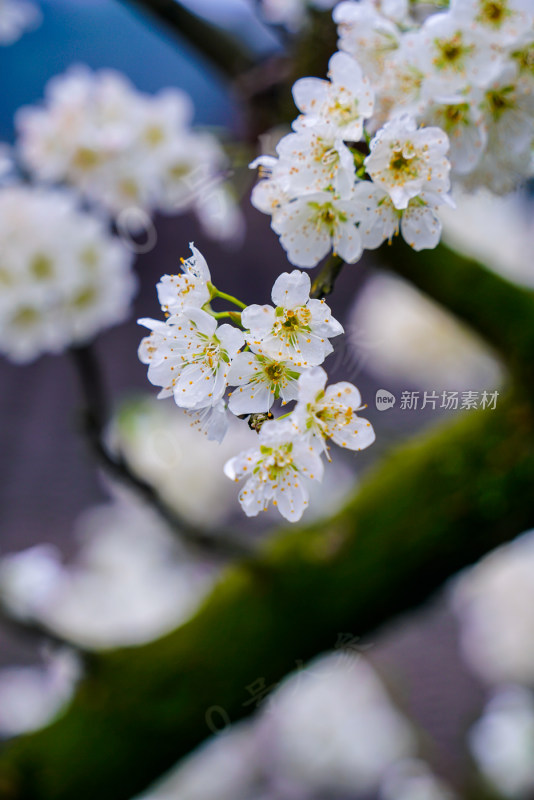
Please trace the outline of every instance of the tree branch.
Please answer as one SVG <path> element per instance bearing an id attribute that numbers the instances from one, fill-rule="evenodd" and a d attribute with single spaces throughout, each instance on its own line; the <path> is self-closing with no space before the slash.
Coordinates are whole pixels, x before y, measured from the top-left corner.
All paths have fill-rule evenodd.
<path id="1" fill-rule="evenodd" d="M 205 714 L 213 705 L 223 708 L 233 722 L 248 713 L 246 686 L 262 675 L 270 685 L 295 667 L 295 663 L 334 646 L 338 632 L 349 630 L 361 636 L 425 599 L 450 575 L 534 524 L 534 504 L 531 490 L 534 480 L 534 414 L 529 400 L 519 392 L 492 411 L 469 412 L 453 425 L 397 451 L 365 481 L 353 501 L 327 524 L 323 522 L 283 533 L 261 555 L 231 569 L 196 616 L 178 630 L 150 645 L 95 656 L 88 675 L 66 715 L 46 730 L 14 742 L 0 760 L 0 785 L 7 800 L 129 800 L 209 734 Z"/>
<path id="2" fill-rule="evenodd" d="M 205 56 L 220 70 L 230 78 L 235 78 L 255 65 L 257 59 L 241 40 L 190 11 L 177 0 L 121 0 L 125 5 L 137 8 L 143 13 L 159 20 L 173 33 L 183 37 Z"/>

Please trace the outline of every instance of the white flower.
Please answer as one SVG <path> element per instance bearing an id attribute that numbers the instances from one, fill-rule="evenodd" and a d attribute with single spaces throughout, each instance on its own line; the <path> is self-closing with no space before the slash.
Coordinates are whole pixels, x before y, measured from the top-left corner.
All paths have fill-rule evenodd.
<path id="1" fill-rule="evenodd" d="M 257 444 L 257 434 L 239 419 L 224 411 L 223 402 L 199 412 L 178 409 L 173 403 L 162 403 L 151 397 L 124 403 L 114 421 L 113 443 L 124 455 L 131 467 L 153 485 L 158 487 L 158 492 L 168 505 L 178 511 L 180 515 L 200 526 L 210 528 L 219 526 L 240 511 L 234 489 L 222 472 L 224 463 L 238 451 Z M 230 431 L 220 444 L 209 440 L 208 436 L 226 422 Z M 207 425 L 207 435 L 199 435 L 199 427 Z"/>
<path id="2" fill-rule="evenodd" d="M 283 517 L 293 522 L 300 519 L 309 501 L 309 495 L 304 479 L 321 480 L 323 473 L 323 463 L 305 437 L 298 434 L 289 420 L 267 422 L 262 426 L 259 436 L 260 446 L 243 452 L 226 463 L 224 470 L 227 477 L 237 482 L 242 478 L 248 478 L 239 495 L 239 502 L 247 516 L 255 516 L 261 511 L 266 510 L 271 500 Z"/>
<path id="3" fill-rule="evenodd" d="M 498 74 L 502 67 L 503 59 L 498 50 L 490 45 L 486 37 L 474 26 L 465 25 L 451 12 L 430 15 L 419 32 L 419 46 L 421 51 L 423 68 L 425 73 L 425 90 L 430 97 L 449 96 L 471 85 L 485 86 Z"/>
<path id="4" fill-rule="evenodd" d="M 456 318 L 415 289 L 411 284 L 398 278 L 383 273 L 374 275 L 365 285 L 359 294 L 347 328 L 347 338 L 356 351 L 360 363 L 365 363 L 373 374 L 386 381 L 412 384 L 431 395 L 430 388 L 439 392 L 436 409 L 441 405 L 452 410 L 456 407 L 454 402 L 448 403 L 447 397 L 456 395 L 457 407 L 462 407 L 462 390 L 493 390 L 501 385 L 503 378 L 502 371 L 492 352 L 468 328 L 461 325 Z M 418 409 L 425 403 L 425 394 L 422 390 L 417 397 Z"/>
<path id="5" fill-rule="evenodd" d="M 0 0 L 0 45 L 10 45 L 18 41 L 24 33 L 24 32 L 35 28 L 40 24 L 42 17 L 41 13 L 38 7 L 32 3 L 21 0 Z"/>
<path id="6" fill-rule="evenodd" d="M 449 146 L 447 135 L 439 128 L 426 128 L 416 129 L 416 124 L 412 117 L 403 116 L 388 123 L 380 130 L 371 142 L 371 151 L 364 163 L 371 178 L 389 194 L 396 208 L 406 209 L 410 200 L 424 191 L 440 194 L 448 191 L 450 164 L 446 157 Z"/>
<path id="7" fill-rule="evenodd" d="M 0 670 L 0 737 L 10 737 L 34 731 L 44 727 L 52 721 L 71 698 L 82 672 L 82 666 L 78 655 L 72 650 L 65 648 L 46 655 L 44 663 L 39 666 L 9 667 Z"/>
<path id="8" fill-rule="evenodd" d="M 413 753 L 416 745 L 415 734 L 408 720 L 398 711 L 377 674 L 361 655 L 337 651 L 319 658 L 287 678 L 273 696 L 263 720 L 264 730 L 262 754 L 266 772 L 274 777 L 281 789 L 285 785 L 294 790 L 275 792 L 274 797 L 315 798 L 356 797 L 355 786 L 359 795 L 376 797 L 378 785 L 386 768 Z"/>
<path id="9" fill-rule="evenodd" d="M 381 784 L 380 791 L 380 800 L 455 800 L 456 796 L 446 784 L 434 775 L 427 764 L 423 761 L 416 759 L 408 759 L 397 762 L 388 769 Z"/>
<path id="10" fill-rule="evenodd" d="M 460 619 L 462 651 L 471 667 L 485 679 L 493 683 L 506 682 L 534 684 L 534 533 L 531 531 L 510 543 L 497 549 L 484 558 L 475 567 L 463 574 L 453 588 L 453 606 Z"/>
<path id="11" fill-rule="evenodd" d="M 16 362 L 27 362 L 46 352 L 58 352 L 73 344 L 86 342 L 102 329 L 122 321 L 127 316 L 135 287 L 135 280 L 130 268 L 131 257 L 118 240 L 110 235 L 101 220 L 78 210 L 74 198 L 68 193 L 13 185 L 0 188 L 0 287 L 0 351 Z"/>
<path id="12" fill-rule="evenodd" d="M 286 191 L 292 198 L 301 194 L 331 189 L 342 197 L 351 193 L 355 178 L 355 168 L 353 156 L 334 126 L 321 121 L 311 128 L 306 128 L 299 132 L 288 134 L 280 140 L 276 149 L 285 170 L 287 184 Z"/>
<path id="13" fill-rule="evenodd" d="M 60 553 L 55 546 L 47 544 L 41 544 L 20 552 L 6 555 L 0 561 L 0 596 L 2 603 L 12 616 L 22 620 L 31 620 L 38 616 L 42 608 L 46 606 L 56 587 L 63 577 L 63 570 Z"/>
<path id="14" fill-rule="evenodd" d="M 334 7 L 333 18 L 338 26 L 339 39 L 338 44 L 340 49 L 350 54 L 358 61 L 366 75 L 374 79 L 381 75 L 386 57 L 399 46 L 401 34 L 399 29 L 395 22 L 383 15 L 372 0 L 360 0 L 356 2 L 347 0 Z"/>
<path id="15" fill-rule="evenodd" d="M 61 564 L 53 584 L 37 603 L 35 599 L 37 581 L 26 575 L 26 607 L 33 612 L 30 617 L 57 634 L 83 647 L 95 649 L 138 644 L 164 634 L 188 618 L 211 587 L 216 571 L 215 565 L 207 561 L 194 560 L 179 543 L 176 537 L 151 509 L 128 498 L 86 510 L 76 524 L 75 537 L 81 544 L 73 562 L 67 565 Z M 5 587 L 11 609 L 24 588 L 20 579 L 18 588 L 9 579 L 14 568 L 29 573 L 36 561 L 35 548 L 1 559 L 0 569 L 9 578 Z M 203 493 L 203 503 L 209 496 L 209 491 Z"/>
<path id="16" fill-rule="evenodd" d="M 356 412 L 364 408 L 361 401 L 361 396 L 357 388 L 348 382 L 341 382 L 331 385 L 325 389 L 327 374 L 323 368 L 317 367 L 303 372 L 298 382 L 298 401 L 292 415 L 293 423 L 299 432 L 311 436 L 313 442 L 318 444 L 319 449 L 326 451 L 326 439 L 331 439 L 339 446 L 353 450 L 361 450 L 371 445 L 376 439 L 372 424 L 366 419 L 357 416 Z"/>
<path id="17" fill-rule="evenodd" d="M 360 210 L 358 214 L 359 230 L 363 247 L 367 249 L 376 249 L 386 240 L 390 241 L 400 230 L 406 242 L 417 251 L 436 247 L 439 242 L 441 233 L 441 224 L 437 212 L 445 197 L 424 192 L 409 200 L 407 208 L 399 209 L 395 207 L 391 198 L 381 187 L 369 182 L 362 182 L 356 187 L 355 194 L 360 204 Z"/>
<path id="18" fill-rule="evenodd" d="M 481 32 L 492 41 L 502 46 L 509 45 L 515 42 L 525 31 L 532 30 L 534 23 L 534 11 L 529 0 L 451 0 L 450 11 L 454 18 L 466 28 L 474 28 Z"/>
<path id="19" fill-rule="evenodd" d="M 210 293 L 207 284 L 211 279 L 210 272 L 205 259 L 192 242 L 190 248 L 193 254 L 188 260 L 181 259 L 183 273 L 178 275 L 167 275 L 163 276 L 157 286 L 158 299 L 164 312 L 170 315 L 176 314 L 188 307 L 200 308 L 210 300 Z"/>
<path id="20" fill-rule="evenodd" d="M 305 273 L 295 270 L 290 273 L 282 273 L 277 279 L 272 290 L 272 299 L 275 307 L 268 305 L 251 305 L 244 310 L 241 317 L 242 323 L 247 329 L 246 338 L 253 351 L 261 355 L 266 355 L 281 361 L 290 361 L 300 367 L 319 365 L 333 349 L 328 339 L 344 332 L 339 322 L 333 318 L 329 306 L 322 300 L 310 299 L 309 295 L 311 286 L 310 277 Z"/>
<path id="21" fill-rule="evenodd" d="M 534 251 L 534 207 L 528 193 L 517 192 L 500 198 L 486 190 L 480 190 L 475 193 L 463 192 L 459 188 L 453 193 L 457 209 L 444 208 L 442 212 L 443 232 L 442 238 L 447 245 L 469 257 L 473 258 L 510 279 L 534 287 L 534 276 L 530 254 Z"/>
<path id="22" fill-rule="evenodd" d="M 278 361 L 266 356 L 259 355 L 252 352 L 244 352 L 238 354 L 233 362 L 228 375 L 228 385 L 237 387 L 232 391 L 228 405 L 230 411 L 237 415 L 263 412 L 267 412 L 271 407 L 276 399 L 281 398 L 283 404 L 295 399 L 297 395 L 297 381 L 302 369 L 290 361 Z"/>
<path id="23" fill-rule="evenodd" d="M 354 201 L 353 197 L 341 199 L 330 192 L 318 192 L 301 196 L 275 210 L 273 216 L 271 225 L 274 231 L 280 235 L 280 242 L 286 251 L 288 260 L 296 266 L 305 267 L 313 267 L 333 249 L 347 263 L 354 263 L 361 257 L 362 247 L 359 231 L 356 226 L 358 205 Z"/>
<path id="24" fill-rule="evenodd" d="M 349 54 L 338 52 L 330 58 L 328 75 L 330 82 L 311 77 L 298 80 L 293 87 L 293 96 L 296 104 L 304 116 L 299 117 L 293 125 L 296 130 L 315 125 L 325 121 L 334 126 L 343 140 L 358 142 L 362 137 L 364 120 L 373 114 L 373 93 L 368 81 L 363 75 L 359 65 Z"/>
<path id="25" fill-rule="evenodd" d="M 228 324 L 218 326 L 213 316 L 198 308 L 185 308 L 181 314 L 171 316 L 166 323 L 146 318 L 139 320 L 139 324 L 151 329 L 152 333 L 142 341 L 139 352 L 140 361 L 149 364 L 148 379 L 154 385 L 163 387 L 158 398 L 173 396 L 178 406 L 196 411 L 203 407 L 216 405 L 223 396 L 226 389 L 228 372 L 232 360 L 244 343 L 244 336 L 238 329 Z"/>
<path id="26" fill-rule="evenodd" d="M 114 216 L 133 207 L 151 213 L 157 209 L 167 212 L 180 212 L 193 208 L 213 231 L 213 208 L 206 205 L 206 198 L 218 191 L 226 159 L 220 145 L 210 134 L 193 132 L 191 125 L 193 109 L 189 96 L 176 89 L 166 89 L 153 96 L 138 92 L 123 75 L 109 70 L 94 72 L 78 65 L 49 81 L 43 106 L 22 108 L 16 116 L 21 158 L 34 177 L 49 182 L 65 181 L 76 187 L 88 200 L 101 206 Z"/>
<path id="27" fill-rule="evenodd" d="M 510 798 L 526 798 L 531 796 L 534 789 L 534 766 L 532 756 L 534 748 L 534 694 L 525 687 L 513 685 L 504 685 L 497 690 L 487 705 L 483 715 L 472 728 L 469 735 L 470 748 L 477 764 L 484 776 L 496 787 L 499 792 Z"/>
<path id="28" fill-rule="evenodd" d="M 425 124 L 437 126 L 447 133 L 450 145 L 448 156 L 453 172 L 458 175 L 467 174 L 475 168 L 480 160 L 487 142 L 487 128 L 484 123 L 482 111 L 478 107 L 473 97 L 457 96 L 452 98 L 447 102 L 430 102 L 422 117 Z"/>
<path id="29" fill-rule="evenodd" d="M 186 411 L 193 420 L 192 427 L 198 427 L 206 436 L 209 441 L 215 441 L 220 444 L 227 434 L 229 427 L 229 420 L 226 405 L 222 399 L 212 406 L 205 406 L 200 404 L 198 409 L 194 408 Z"/>

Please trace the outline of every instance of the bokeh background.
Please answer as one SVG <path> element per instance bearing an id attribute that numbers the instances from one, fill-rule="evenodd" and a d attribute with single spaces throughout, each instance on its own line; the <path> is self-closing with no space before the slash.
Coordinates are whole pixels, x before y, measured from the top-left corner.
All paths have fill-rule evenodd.
<path id="1" fill-rule="evenodd" d="M 273 699 L 260 703 L 253 719 L 218 734 L 166 783 L 146 796 L 163 800 L 303 800 L 307 798 L 421 800 L 457 797 L 534 797 L 534 602 L 534 548 L 532 535 L 494 554 L 478 568 L 455 578 L 423 607 L 393 620 L 370 638 L 360 639 L 357 627 L 332 645 L 332 654 L 306 668 L 302 688 L 298 671 Z M 289 265 L 268 220 L 248 202 L 254 176 L 246 164 L 261 151 L 245 100 L 247 81 L 232 81 L 194 43 L 133 3 L 110 0 L 41 0 L 42 23 L 11 46 L 0 47 L 0 141 L 13 143 L 15 110 L 41 100 L 47 81 L 75 63 L 121 70 L 139 90 L 151 93 L 169 85 L 187 91 L 195 106 L 194 124 L 220 136 L 230 155 L 230 175 L 243 221 L 237 232 L 226 241 L 210 241 L 192 214 L 156 217 L 156 246 L 135 258 L 139 287 L 131 320 L 99 335 L 96 345 L 115 414 L 109 436 L 118 437 L 128 457 L 194 523 L 211 526 L 224 521 L 256 540 L 269 536 L 277 518 L 251 522 L 241 517 L 234 487 L 222 474 L 222 463 L 251 435 L 244 422 L 229 446 L 199 440 L 170 400 L 159 403 L 135 354 L 142 334 L 135 319 L 160 314 L 154 287 L 161 274 L 172 273 L 193 240 L 206 256 L 216 284 L 250 302 L 267 302 L 273 279 Z M 82 433 L 78 379 L 67 356 L 45 356 L 23 367 L 0 358 L 0 572 L 10 603 L 43 602 L 69 574 L 61 609 L 50 610 L 52 621 L 81 644 L 99 648 L 148 641 L 186 620 L 215 581 L 221 566 L 213 560 L 199 562 L 174 542 L 162 524 L 120 485 L 111 484 L 92 459 Z M 318 519 L 338 507 L 377 460 L 393 446 L 465 411 L 402 408 L 402 392 L 502 391 L 506 370 L 487 346 L 419 292 L 384 270 L 379 253 L 367 253 L 362 262 L 344 269 L 329 303 L 347 331 L 343 342 L 327 364 L 331 380 L 350 380 L 360 388 L 377 434 L 377 445 L 361 455 L 336 453 L 330 479 L 317 492 L 310 513 Z M 0 736 L 6 739 L 44 723 L 68 697 L 82 668 L 73 653 L 4 622 L 0 626 Z M 461 211 L 448 213 L 444 240 L 521 284 L 532 286 L 534 228 L 528 194 L 497 201 L 487 196 L 457 198 Z M 243 0 L 188 0 L 189 9 L 241 41 L 257 64 L 287 63 L 300 33 L 266 22 L 259 5 Z M 396 395 L 395 407 L 377 411 L 374 396 L 383 388 Z M 280 104 L 291 102 L 287 86 Z"/>

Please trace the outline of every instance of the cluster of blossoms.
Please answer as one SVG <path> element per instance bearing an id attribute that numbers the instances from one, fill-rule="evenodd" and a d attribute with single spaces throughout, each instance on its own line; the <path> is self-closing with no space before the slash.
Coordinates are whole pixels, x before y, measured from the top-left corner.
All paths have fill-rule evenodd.
<path id="1" fill-rule="evenodd" d="M 287 520 L 297 521 L 308 504 L 307 480 L 321 480 L 323 473 L 322 453 L 328 455 L 326 440 L 331 439 L 342 447 L 359 451 L 374 442 L 374 432 L 370 423 L 356 414 L 362 407 L 359 391 L 349 383 L 343 382 L 326 387 L 327 373 L 319 366 L 333 349 L 329 339 L 344 332 L 324 301 L 310 298 L 311 283 L 308 274 L 296 270 L 279 276 L 272 289 L 272 305 L 245 305 L 214 288 L 206 261 L 192 244 L 192 257 L 182 263 L 182 274 L 163 277 L 157 288 L 159 301 L 167 320 L 140 319 L 140 323 L 151 330 L 151 334 L 143 339 L 139 351 L 140 360 L 148 366 L 148 380 L 160 388 L 159 398 L 173 397 L 177 405 L 186 410 L 211 438 L 221 441 L 228 427 L 228 413 L 251 417 L 251 423 L 259 428 L 259 446 L 245 451 L 227 462 L 224 472 L 232 479 L 248 478 L 238 498 L 247 516 L 255 516 L 272 502 Z M 296 400 L 295 409 L 276 420 L 270 420 L 272 407 L 278 399 L 283 405 Z M 226 299 L 240 307 L 242 311 L 213 312 L 210 301 L 217 298 Z M 216 321 L 221 317 L 229 318 L 241 327 Z"/>
<path id="2" fill-rule="evenodd" d="M 30 30 L 38 26 L 41 20 L 41 12 L 37 6 L 25 0 L 0 0 L 0 46 L 5 46 L 13 44 L 21 38 L 25 31 Z"/>
<path id="3" fill-rule="evenodd" d="M 102 221 L 88 213 L 79 211 L 71 193 L 13 185 L 0 188 L 0 351 L 16 362 L 27 362 L 44 352 L 59 352 L 69 345 L 82 343 L 92 338 L 101 329 L 121 321 L 128 316 L 136 282 L 130 268 L 131 256 L 118 240 L 110 235 Z"/>
<path id="4" fill-rule="evenodd" d="M 47 182 L 65 182 L 73 186 L 89 201 L 103 208 L 115 217 L 134 208 L 149 214 L 156 210 L 171 213 L 194 209 L 209 234 L 217 236 L 231 235 L 237 224 L 236 210 L 222 182 L 227 165 L 225 154 L 212 134 L 191 129 L 193 109 L 189 96 L 178 89 L 166 89 L 153 96 L 139 93 L 122 74 L 107 70 L 92 73 L 87 67 L 77 66 L 50 81 L 46 90 L 46 100 L 43 106 L 22 108 L 16 115 L 21 160 L 34 178 Z M 140 218 L 129 215 L 130 228 L 141 222 Z"/>
<path id="5" fill-rule="evenodd" d="M 412 13 L 408 0 L 348 0 L 337 5 L 332 13 L 338 26 L 340 50 L 330 59 L 328 79 L 302 78 L 293 87 L 294 100 L 301 114 L 293 123 L 293 132 L 283 137 L 276 147 L 277 156 L 260 156 L 251 166 L 259 166 L 261 179 L 252 192 L 252 205 L 273 218 L 271 223 L 293 265 L 313 267 L 332 249 L 350 264 L 359 260 L 363 248 L 374 249 L 399 231 L 415 250 L 436 247 L 440 237 L 439 207 L 450 202 L 450 176 L 471 188 L 486 186 L 498 193 L 508 192 L 532 174 L 532 148 L 534 140 L 534 9 L 530 0 L 453 0 L 449 9 L 420 19 Z"/>

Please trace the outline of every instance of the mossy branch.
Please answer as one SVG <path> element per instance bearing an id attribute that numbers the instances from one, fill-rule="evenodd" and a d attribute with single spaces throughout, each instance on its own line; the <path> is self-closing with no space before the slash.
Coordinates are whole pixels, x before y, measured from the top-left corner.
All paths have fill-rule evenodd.
<path id="1" fill-rule="evenodd" d="M 534 416 L 530 400 L 518 391 L 491 411 L 468 412 L 459 421 L 392 454 L 367 480 L 351 503 L 328 522 L 284 532 L 258 556 L 230 569 L 196 617 L 173 633 L 149 645 L 95 656 L 88 665 L 88 673 L 67 713 L 48 729 L 12 743 L 0 759 L 0 797 L 14 800 L 129 800 L 210 734 L 205 715 L 212 706 L 222 707 L 233 721 L 248 713 L 246 686 L 264 676 L 269 686 L 295 667 L 296 663 L 334 646 L 339 632 L 350 631 L 361 637 L 403 611 L 419 603 L 459 569 L 534 524 Z"/>

